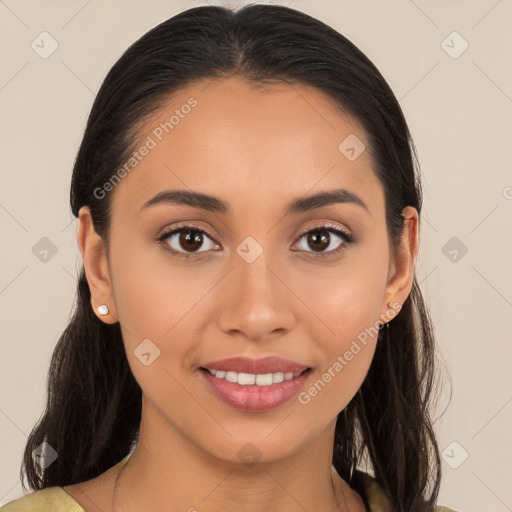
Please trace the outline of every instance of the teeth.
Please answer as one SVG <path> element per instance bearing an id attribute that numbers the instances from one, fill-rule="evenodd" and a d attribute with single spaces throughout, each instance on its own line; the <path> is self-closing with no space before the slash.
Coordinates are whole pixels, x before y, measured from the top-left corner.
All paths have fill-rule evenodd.
<path id="1" fill-rule="evenodd" d="M 273 383 L 279 383 L 284 381 L 284 373 L 280 372 L 273 374 L 272 375 L 272 379 Z"/>
<path id="2" fill-rule="evenodd" d="M 254 385 L 256 381 L 256 375 L 252 374 L 240 373 L 238 373 L 238 378 L 237 380 L 238 384 L 243 385 Z M 259 374 L 258 377 L 260 377 Z"/>
<path id="3" fill-rule="evenodd" d="M 237 383 L 238 379 L 238 375 L 237 373 L 232 371 L 228 371 L 226 374 L 225 378 L 228 382 Z"/>
<path id="4" fill-rule="evenodd" d="M 262 374 L 257 374 L 239 373 L 231 371 L 223 371 L 206 369 L 209 373 L 217 378 L 220 378 L 232 383 L 237 383 L 240 385 L 249 385 L 268 386 L 276 383 L 280 383 L 284 381 L 288 381 L 299 376 L 302 372 L 286 372 L 288 373 L 281 372 Z"/>
<path id="5" fill-rule="evenodd" d="M 261 374 L 255 375 L 255 384 L 259 386 L 265 386 L 272 385 L 273 383 L 273 375 L 274 374 L 271 373 L 267 374 Z"/>

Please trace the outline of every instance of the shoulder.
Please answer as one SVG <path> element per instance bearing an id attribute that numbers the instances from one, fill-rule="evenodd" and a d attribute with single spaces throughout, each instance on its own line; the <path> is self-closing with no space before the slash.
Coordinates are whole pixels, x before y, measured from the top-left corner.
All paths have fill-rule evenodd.
<path id="1" fill-rule="evenodd" d="M 355 470 L 354 479 L 356 480 L 361 491 L 364 495 L 364 499 L 368 507 L 370 512 L 392 512 L 392 506 L 384 491 L 376 479 L 368 474 L 361 471 Z M 457 512 L 452 509 L 444 506 L 439 505 L 435 507 L 435 512 Z"/>
<path id="2" fill-rule="evenodd" d="M 86 512 L 62 487 L 56 486 L 31 492 L 0 507 L 0 512 L 31 512 L 35 511 L 40 512 Z"/>

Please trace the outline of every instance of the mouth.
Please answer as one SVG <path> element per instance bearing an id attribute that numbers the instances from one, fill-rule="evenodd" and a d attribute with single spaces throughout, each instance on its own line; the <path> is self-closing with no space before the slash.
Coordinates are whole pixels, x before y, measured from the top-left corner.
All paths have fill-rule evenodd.
<path id="1" fill-rule="evenodd" d="M 302 371 L 296 372 L 283 372 L 257 373 L 259 374 L 231 371 L 210 369 L 210 368 L 201 367 L 200 370 L 207 372 L 214 377 L 218 379 L 222 379 L 228 382 L 237 384 L 243 386 L 259 386 L 264 387 L 292 380 L 311 370 L 311 368 L 307 368 Z"/>
<path id="2" fill-rule="evenodd" d="M 292 399 L 304 387 L 313 369 L 306 366 L 302 371 L 290 372 L 249 373 L 230 370 L 220 370 L 200 366 L 199 370 L 209 390 L 215 398 L 235 409 L 245 412 L 264 412 L 276 409 Z"/>
<path id="3" fill-rule="evenodd" d="M 299 374 L 309 368 L 301 363 L 275 356 L 269 356 L 257 359 L 242 356 L 204 363 L 201 367 L 216 375 L 211 372 L 220 372 L 223 379 L 222 372 L 234 372 L 238 374 L 261 375 L 281 373 L 285 374 Z"/>

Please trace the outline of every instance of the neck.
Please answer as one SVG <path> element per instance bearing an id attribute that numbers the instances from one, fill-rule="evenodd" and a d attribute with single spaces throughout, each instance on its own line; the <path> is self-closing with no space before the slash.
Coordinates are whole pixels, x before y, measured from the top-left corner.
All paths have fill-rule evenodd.
<path id="1" fill-rule="evenodd" d="M 159 430 L 143 416 L 137 448 L 119 467 L 113 494 L 112 512 L 118 512 L 129 509 L 141 511 L 168 510 L 223 512 L 227 509 L 235 509 L 241 512 L 259 512 L 263 510 L 279 510 L 283 512 L 302 512 L 306 510 L 320 510 L 336 512 L 357 510 L 361 499 L 337 474 L 331 464 L 334 427 L 313 445 L 306 447 L 300 452 L 283 459 L 252 464 L 221 460 L 207 454 L 174 431 L 169 433 L 168 426 L 164 436 L 154 435 Z M 152 436 L 148 437 L 145 433 L 152 431 Z M 157 439 L 166 440 L 160 443 Z"/>

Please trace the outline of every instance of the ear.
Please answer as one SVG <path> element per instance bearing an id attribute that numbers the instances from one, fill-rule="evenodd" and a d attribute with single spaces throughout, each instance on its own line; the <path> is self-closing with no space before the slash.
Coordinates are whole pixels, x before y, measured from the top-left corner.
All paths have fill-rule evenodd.
<path id="1" fill-rule="evenodd" d="M 96 315 L 104 322 L 109 324 L 113 324 L 117 322 L 118 318 L 114 300 L 106 252 L 103 240 L 95 231 L 89 207 L 85 206 L 79 210 L 77 239 L 84 265 L 85 272 L 91 294 L 91 305 Z M 102 305 L 107 305 L 109 313 L 104 316 L 100 315 L 97 308 Z"/>
<path id="2" fill-rule="evenodd" d="M 404 218 L 404 227 L 400 244 L 397 248 L 396 254 L 391 262 L 385 294 L 381 306 L 381 317 L 385 323 L 390 320 L 395 316 L 409 295 L 411 290 L 414 277 L 414 268 L 419 246 L 419 216 L 417 211 L 414 207 L 408 206 L 401 211 Z M 394 306 L 390 310 L 390 305 Z"/>

